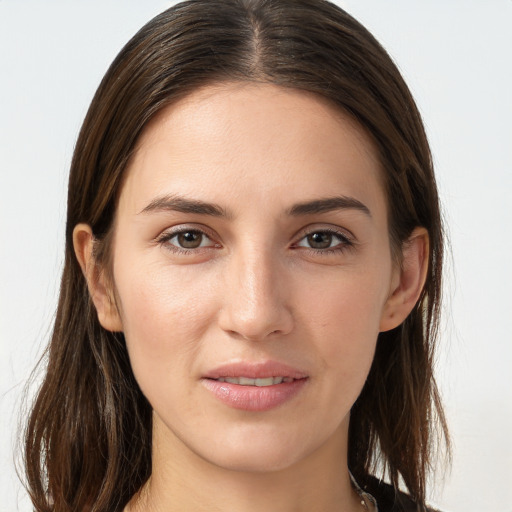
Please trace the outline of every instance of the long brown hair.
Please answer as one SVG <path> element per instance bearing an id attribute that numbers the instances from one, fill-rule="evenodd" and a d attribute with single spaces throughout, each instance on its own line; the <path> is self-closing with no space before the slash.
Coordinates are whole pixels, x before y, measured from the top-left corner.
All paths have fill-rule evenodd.
<path id="1" fill-rule="evenodd" d="M 151 473 L 151 408 L 133 377 L 122 333 L 110 333 L 100 326 L 82 273 L 74 254 L 71 232 L 78 223 L 89 223 L 97 241 L 96 259 L 107 268 L 116 203 L 127 162 L 144 127 L 159 110 L 201 86 L 220 81 L 254 81 L 270 83 L 316 93 L 355 118 L 373 138 L 380 155 L 388 201 L 391 246 L 397 252 L 416 226 L 426 227 L 430 238 L 430 262 L 426 284 L 417 306 L 401 326 L 379 335 L 374 362 L 362 393 L 352 408 L 349 437 L 349 468 L 363 485 L 380 466 L 396 490 L 402 480 L 420 509 L 424 506 L 426 476 L 431 463 L 432 446 L 440 431 L 448 442 L 447 430 L 432 371 L 440 305 L 443 234 L 431 156 L 422 121 L 409 90 L 389 56 L 368 31 L 341 9 L 324 0 L 192 0 L 178 4 L 150 21 L 123 48 L 102 80 L 83 123 L 72 161 L 69 182 L 65 258 L 58 309 L 46 360 L 46 375 L 34 403 L 26 431 L 25 446 L 27 486 L 37 511 L 120 511 Z"/>

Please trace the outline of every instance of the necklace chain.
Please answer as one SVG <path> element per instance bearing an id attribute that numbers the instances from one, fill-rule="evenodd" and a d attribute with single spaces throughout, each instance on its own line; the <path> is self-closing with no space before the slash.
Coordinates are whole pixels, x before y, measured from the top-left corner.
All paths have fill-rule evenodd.
<path id="1" fill-rule="evenodd" d="M 372 507 L 373 512 L 378 512 L 378 508 L 377 503 L 374 497 L 370 494 L 364 491 L 357 482 L 351 472 L 349 473 L 353 487 L 360 499 L 360 502 L 365 511 L 370 511 L 370 507 L 368 503 L 370 503 Z"/>
<path id="2" fill-rule="evenodd" d="M 370 494 L 362 490 L 362 489 L 357 482 L 353 476 L 351 472 L 349 472 L 351 480 L 353 487 L 357 494 L 360 499 L 360 503 L 364 509 L 364 510 L 369 512 L 370 510 L 368 503 L 368 500 L 372 504 L 374 512 L 378 512 L 377 504 L 375 498 Z M 124 509 L 124 512 L 131 512 L 131 506 L 129 502 Z"/>

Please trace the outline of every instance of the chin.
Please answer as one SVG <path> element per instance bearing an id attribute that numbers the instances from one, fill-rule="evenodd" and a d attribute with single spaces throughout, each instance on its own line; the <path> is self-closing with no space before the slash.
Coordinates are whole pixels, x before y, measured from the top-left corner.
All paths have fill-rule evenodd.
<path id="1" fill-rule="evenodd" d="M 206 454 L 202 457 L 208 462 L 220 468 L 230 471 L 249 473 L 265 473 L 282 471 L 291 467 L 303 458 L 305 454 L 292 453 L 288 450 L 286 451 L 277 449 L 273 446 L 266 449 L 226 451 L 222 453 Z"/>
<path id="2" fill-rule="evenodd" d="M 225 433 L 225 437 L 218 435 L 214 437 L 217 441 L 209 444 L 204 449 L 194 450 L 200 457 L 214 465 L 232 471 L 254 473 L 263 473 L 283 471 L 299 463 L 307 458 L 313 453 L 318 451 L 322 445 L 328 444 L 327 440 L 330 436 L 326 433 L 325 437 L 320 435 L 314 442 L 308 432 L 294 432 L 289 429 L 266 429 L 262 427 L 255 431 L 251 429 L 236 432 Z"/>

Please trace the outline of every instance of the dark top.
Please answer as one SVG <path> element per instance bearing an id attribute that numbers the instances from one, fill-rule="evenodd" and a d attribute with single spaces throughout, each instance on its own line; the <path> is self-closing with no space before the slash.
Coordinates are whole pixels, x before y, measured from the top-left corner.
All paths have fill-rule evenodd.
<path id="1" fill-rule="evenodd" d="M 368 480 L 366 485 L 364 485 L 363 490 L 371 494 L 376 499 L 378 507 L 378 512 L 424 512 L 407 494 L 400 492 L 395 492 L 394 488 L 388 484 L 382 481 L 372 477 L 371 476 Z M 425 510 L 425 512 L 440 512 L 430 508 Z"/>

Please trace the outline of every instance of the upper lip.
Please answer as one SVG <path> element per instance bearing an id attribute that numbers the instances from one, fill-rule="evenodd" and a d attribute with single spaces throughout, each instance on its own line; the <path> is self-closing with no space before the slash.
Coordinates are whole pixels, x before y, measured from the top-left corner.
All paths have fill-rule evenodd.
<path id="1" fill-rule="evenodd" d="M 222 377 L 245 377 L 254 379 L 261 378 L 278 377 L 276 376 L 287 377 L 298 379 L 306 378 L 308 375 L 304 372 L 298 369 L 292 367 L 286 364 L 275 361 L 266 361 L 264 362 L 234 362 L 221 365 L 209 371 L 202 376 L 205 378 L 214 379 L 218 379 Z"/>

